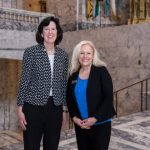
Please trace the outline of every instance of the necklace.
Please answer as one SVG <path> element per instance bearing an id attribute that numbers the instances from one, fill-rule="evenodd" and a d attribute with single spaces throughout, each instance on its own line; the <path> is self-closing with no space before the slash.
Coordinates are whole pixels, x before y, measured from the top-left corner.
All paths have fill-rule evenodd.
<path id="1" fill-rule="evenodd" d="M 53 50 L 46 50 L 45 48 L 45 52 L 46 51 L 48 55 L 53 55 L 55 52 L 54 48 Z"/>
<path id="2" fill-rule="evenodd" d="M 54 54 L 54 50 L 50 51 L 47 51 L 48 55 L 53 55 Z"/>

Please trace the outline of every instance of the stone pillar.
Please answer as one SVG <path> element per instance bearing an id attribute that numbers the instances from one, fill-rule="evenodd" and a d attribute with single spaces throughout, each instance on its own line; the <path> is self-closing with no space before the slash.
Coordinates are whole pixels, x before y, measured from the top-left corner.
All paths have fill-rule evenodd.
<path id="1" fill-rule="evenodd" d="M 146 0 L 146 21 L 148 21 L 149 23 L 150 19 L 150 0 Z"/>
<path id="2" fill-rule="evenodd" d="M 150 0 L 130 0 L 130 17 L 128 21 L 128 24 L 135 24 L 139 23 L 150 22 Z"/>
<path id="3" fill-rule="evenodd" d="M 5 116 L 4 107 L 5 93 L 4 94 L 5 85 L 5 81 L 4 83 L 5 79 L 5 70 L 4 72 L 5 68 L 4 64 L 5 66 L 4 60 L 0 60 L 0 130 L 3 130 L 4 128 L 5 117 L 3 116 Z"/>
<path id="4" fill-rule="evenodd" d="M 133 0 L 130 0 L 129 7 L 130 7 L 129 10 L 129 15 L 128 24 L 132 24 L 133 18 L 133 11 L 134 13 L 133 9 L 134 11 L 133 4 Z"/>
<path id="5" fill-rule="evenodd" d="M 134 10 L 133 17 L 133 22 L 131 23 L 135 24 L 138 23 L 138 12 L 137 14 L 139 6 L 139 1 L 138 0 L 134 0 L 133 6 Z"/>
<path id="6" fill-rule="evenodd" d="M 140 11 L 139 18 L 141 21 L 145 20 L 145 0 L 140 0 Z"/>

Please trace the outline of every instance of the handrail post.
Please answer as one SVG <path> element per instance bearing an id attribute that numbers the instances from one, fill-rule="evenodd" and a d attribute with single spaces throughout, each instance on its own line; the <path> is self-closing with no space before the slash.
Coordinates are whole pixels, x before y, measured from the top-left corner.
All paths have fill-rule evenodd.
<path id="1" fill-rule="evenodd" d="M 148 106 L 147 98 L 148 92 L 147 94 L 148 90 L 148 79 L 146 79 L 146 87 L 145 91 L 146 89 L 145 95 L 146 93 L 145 98 L 145 105 L 146 105 L 145 109 L 147 110 L 148 109 L 147 104 Z"/>
<path id="2" fill-rule="evenodd" d="M 143 80 L 141 83 L 141 113 L 143 110 Z"/>
<path id="3" fill-rule="evenodd" d="M 117 96 L 118 92 L 115 92 L 115 96 L 116 104 L 116 118 L 118 115 L 118 94 Z"/>

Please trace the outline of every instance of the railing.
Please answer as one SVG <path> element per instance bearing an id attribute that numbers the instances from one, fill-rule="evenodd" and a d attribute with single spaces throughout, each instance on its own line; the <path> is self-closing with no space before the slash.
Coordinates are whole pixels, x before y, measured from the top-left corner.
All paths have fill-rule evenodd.
<path id="1" fill-rule="evenodd" d="M 133 98 L 137 99 L 136 98 L 138 99 L 139 97 L 140 102 L 136 102 L 139 103 L 140 110 L 141 112 L 148 109 L 148 82 L 150 79 L 150 77 L 145 79 L 130 85 L 120 89 L 114 92 L 114 101 L 117 114 L 117 116 L 119 115 L 118 112 L 119 106 L 118 102 L 119 104 L 119 99 L 118 97 L 120 96 L 118 96 L 120 93 L 125 91 L 128 92 L 131 90 L 132 94 L 134 93 L 134 94 L 136 93 L 137 95 Z M 130 107 L 134 107 L 134 105 L 132 104 L 133 106 L 127 105 Z M 131 97 L 129 95 L 129 92 L 127 97 Z M 138 98 L 137 96 L 138 94 Z M 134 89 L 131 89 L 132 88 Z"/>
<path id="2" fill-rule="evenodd" d="M 0 18 L 1 20 L 5 20 L 17 22 L 25 22 L 29 23 L 38 24 L 41 20 L 42 19 L 47 16 L 53 16 L 53 14 L 45 13 L 41 13 L 30 11 L 21 10 L 17 9 L 12 9 L 0 7 Z"/>

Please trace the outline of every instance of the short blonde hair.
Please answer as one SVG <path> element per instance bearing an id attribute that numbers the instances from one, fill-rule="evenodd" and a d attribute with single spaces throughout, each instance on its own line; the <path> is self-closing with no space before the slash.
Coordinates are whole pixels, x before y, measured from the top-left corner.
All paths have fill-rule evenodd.
<path id="1" fill-rule="evenodd" d="M 80 68 L 79 57 L 80 51 L 82 46 L 84 45 L 88 45 L 93 49 L 94 53 L 93 61 L 93 65 L 98 66 L 106 66 L 106 63 L 101 60 L 99 56 L 99 54 L 94 45 L 91 41 L 82 41 L 76 45 L 73 50 L 72 58 L 71 59 L 70 74 L 74 73 L 75 72 Z"/>

